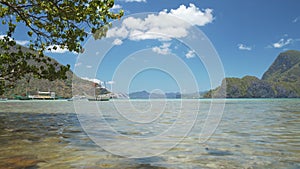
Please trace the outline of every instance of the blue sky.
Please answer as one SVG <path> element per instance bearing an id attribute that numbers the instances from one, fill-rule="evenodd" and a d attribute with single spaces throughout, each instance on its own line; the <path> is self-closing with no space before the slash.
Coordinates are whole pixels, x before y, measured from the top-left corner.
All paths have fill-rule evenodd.
<path id="1" fill-rule="evenodd" d="M 152 26 L 155 20 L 157 24 L 163 25 L 168 23 L 160 17 L 159 12 L 164 12 L 164 14 L 174 14 L 189 22 L 190 26 L 203 32 L 208 42 L 209 40 L 217 52 L 224 69 L 225 77 L 242 77 L 246 75 L 252 75 L 260 78 L 279 53 L 289 49 L 300 50 L 300 1 L 296 0 L 272 0 L 266 1 L 253 0 L 249 1 L 231 0 L 222 1 L 212 0 L 196 0 L 192 1 L 174 0 L 115 0 L 115 10 L 122 8 L 125 12 L 125 18 L 132 15 L 136 20 L 140 15 L 133 15 L 137 13 L 154 12 L 152 20 Z M 181 75 L 174 75 L 156 68 L 140 71 L 130 77 L 131 81 L 124 87 L 120 87 L 123 84 L 113 77 L 120 64 L 127 63 L 128 58 L 133 60 L 142 55 L 143 61 L 129 63 L 146 66 L 147 59 L 154 60 L 156 56 L 147 58 L 150 52 L 154 53 L 170 61 L 169 68 L 177 64 L 173 62 L 174 58 L 178 58 L 186 67 L 191 73 L 199 90 L 203 91 L 215 87 L 220 83 L 220 79 L 210 83 L 211 78 L 205 63 L 201 60 L 202 54 L 197 52 L 190 46 L 185 46 L 185 43 L 179 40 L 185 37 L 191 37 L 189 27 L 182 29 L 178 29 L 179 26 L 172 22 L 170 27 L 176 27 L 175 33 L 171 31 L 163 32 L 165 38 L 149 35 L 143 34 L 143 37 L 133 37 L 129 34 L 125 35 L 120 35 L 121 29 L 124 24 L 124 19 L 120 21 L 116 21 L 114 26 L 119 28 L 115 32 L 111 31 L 110 39 L 114 45 L 105 56 L 100 64 L 94 60 L 97 60 L 96 55 L 90 61 L 98 64 L 96 65 L 81 62 L 87 54 L 78 55 L 62 51 L 59 53 L 46 53 L 63 64 L 70 64 L 73 70 L 81 66 L 85 67 L 84 72 L 77 72 L 83 77 L 91 79 L 99 79 L 102 81 L 109 81 L 120 88 L 115 88 L 115 90 L 128 93 L 133 91 L 146 90 L 151 91 L 157 89 L 167 92 L 176 91 L 192 92 L 195 88 L 190 89 L 185 84 L 181 85 L 186 78 L 184 73 Z M 27 40 L 20 31 L 15 34 L 15 38 L 21 43 Z M 145 17 L 135 26 L 143 26 L 145 19 L 149 14 L 141 14 Z M 92 48 L 93 52 L 102 51 L 101 46 L 97 46 L 97 50 Z M 93 45 L 98 42 L 87 41 L 86 45 Z M 133 21 L 126 20 L 133 30 Z M 172 40 L 164 39 L 169 35 Z M 0 30 L 0 34 L 4 34 L 5 30 Z M 179 30 L 187 31 L 187 35 Z M 184 67 L 175 67 L 180 70 Z M 149 28 L 162 28 L 159 26 Z M 123 73 L 127 73 L 124 68 Z M 170 68 L 170 71 L 176 71 Z"/>

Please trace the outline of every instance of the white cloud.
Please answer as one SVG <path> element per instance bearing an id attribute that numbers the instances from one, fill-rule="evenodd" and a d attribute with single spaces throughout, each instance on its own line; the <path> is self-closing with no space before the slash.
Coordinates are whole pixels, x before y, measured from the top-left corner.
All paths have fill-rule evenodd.
<path id="1" fill-rule="evenodd" d="M 68 52 L 70 52 L 67 47 L 62 48 L 58 45 L 51 45 L 47 47 L 45 51 L 47 53 L 56 53 L 60 54 Z M 78 53 L 74 51 L 70 53 L 77 54 L 78 54 Z M 53 49 L 53 47 L 56 47 L 56 50 Z M 51 51 L 47 49 L 49 49 L 50 47 Z"/>
<path id="2" fill-rule="evenodd" d="M 194 50 L 190 50 L 185 54 L 187 55 L 185 55 L 187 59 L 189 59 L 195 57 L 195 51 Z"/>
<path id="3" fill-rule="evenodd" d="M 122 26 L 121 28 L 114 27 L 114 28 L 109 29 L 107 33 L 107 37 L 111 37 L 126 38 L 128 36 L 129 32 L 126 28 L 127 27 Z M 123 22 L 124 24 L 124 21 Z"/>
<path id="4" fill-rule="evenodd" d="M 297 17 L 291 22 L 295 23 L 299 21 L 299 17 Z"/>
<path id="5" fill-rule="evenodd" d="M 85 80 L 93 82 L 99 84 L 103 83 L 102 82 L 101 80 L 94 78 L 82 77 L 83 80 Z"/>
<path id="6" fill-rule="evenodd" d="M 152 48 L 152 51 L 159 54 L 166 55 L 171 53 L 171 52 L 170 48 L 169 48 L 171 44 L 169 43 L 163 43 L 162 45 L 158 47 L 158 46 Z"/>
<path id="7" fill-rule="evenodd" d="M 146 0 L 125 0 L 125 2 L 146 2 Z"/>
<path id="8" fill-rule="evenodd" d="M 24 40 L 16 40 L 16 43 L 22 46 L 24 46 L 30 43 L 28 42 L 30 41 Z"/>
<path id="9" fill-rule="evenodd" d="M 238 49 L 241 50 L 248 50 L 248 51 L 252 50 L 252 47 L 244 45 L 245 44 L 238 44 Z"/>
<path id="10" fill-rule="evenodd" d="M 28 44 L 30 42 L 26 40 L 15 40 L 16 43 L 22 46 L 24 46 Z M 4 37 L 8 36 L 6 35 L 0 35 L 0 39 L 4 39 Z M 9 40 L 13 40 L 10 36 L 9 39 Z"/>
<path id="11" fill-rule="evenodd" d="M 211 23 L 213 20 L 214 19 L 212 13 L 213 10 L 208 8 L 203 11 L 202 11 L 193 4 L 188 4 L 191 6 L 187 7 L 185 5 L 181 5 L 178 9 L 174 10 L 173 8 L 170 12 L 171 14 L 188 22 L 193 25 L 203 26 L 207 24 L 207 23 Z"/>
<path id="12" fill-rule="evenodd" d="M 77 67 L 83 64 L 80 62 L 79 62 L 75 64 L 75 67 Z"/>
<path id="13" fill-rule="evenodd" d="M 49 49 L 50 47 L 51 51 L 49 50 L 44 51 L 47 53 L 65 53 L 69 51 L 67 48 L 61 48 L 60 46 L 56 45 L 50 45 L 52 46 L 48 46 L 47 49 Z M 52 48 L 54 47 L 58 48 L 55 50 Z"/>
<path id="14" fill-rule="evenodd" d="M 293 42 L 293 39 L 290 38 L 285 40 L 286 39 L 281 38 L 278 42 L 274 43 L 273 42 L 273 47 L 276 48 L 281 48 L 290 44 Z"/>
<path id="15" fill-rule="evenodd" d="M 138 41 L 138 40 L 155 39 L 162 40 L 166 41 L 172 38 L 182 38 L 187 36 L 189 31 L 188 29 L 192 26 L 203 26 L 213 21 L 212 9 L 201 10 L 193 4 L 191 4 L 187 7 L 183 5 L 176 9 L 171 9 L 168 13 L 167 9 L 162 11 L 157 14 L 151 14 L 147 15 L 147 17 L 143 19 L 131 17 L 125 18 L 122 23 L 122 26 L 109 29 L 107 33 L 107 37 L 123 38 L 127 38 Z"/>
<path id="16" fill-rule="evenodd" d="M 118 4 L 114 4 L 114 6 L 110 9 L 114 10 L 123 8 L 122 7 L 122 6 Z"/>
<path id="17" fill-rule="evenodd" d="M 6 35 L 0 35 L 0 39 L 3 39 L 8 36 Z M 10 36 L 9 39 L 9 40 L 13 40 Z"/>
<path id="18" fill-rule="evenodd" d="M 115 81 L 107 81 L 106 84 L 113 85 L 111 84 L 115 84 Z"/>
<path id="19" fill-rule="evenodd" d="M 93 67 L 90 65 L 86 65 L 86 68 L 91 69 Z"/>
<path id="20" fill-rule="evenodd" d="M 45 53 L 65 53 L 70 51 L 66 48 L 62 48 L 58 45 L 50 45 L 52 46 L 48 46 L 45 51 Z M 30 43 L 29 41 L 25 40 L 15 40 L 16 43 L 22 46 L 25 46 Z M 0 35 L 0 39 L 2 39 L 8 35 Z M 52 48 L 54 47 L 58 48 L 55 50 Z M 9 38 L 10 40 L 14 40 L 10 37 Z M 72 52 L 72 53 L 77 54 L 76 52 Z M 51 51 L 47 49 L 51 48 Z"/>
<path id="21" fill-rule="evenodd" d="M 122 40 L 117 38 L 117 40 L 116 38 L 113 42 L 113 45 L 120 45 L 124 42 Z"/>

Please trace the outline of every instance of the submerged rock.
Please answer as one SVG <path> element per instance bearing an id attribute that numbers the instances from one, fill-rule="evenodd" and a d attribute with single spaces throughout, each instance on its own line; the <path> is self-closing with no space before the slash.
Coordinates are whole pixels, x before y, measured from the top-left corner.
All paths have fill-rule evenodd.
<path id="1" fill-rule="evenodd" d="M 139 165 L 132 167 L 128 167 L 125 169 L 166 169 L 168 168 L 156 166 L 153 166 L 149 164 L 139 164 Z"/>
<path id="2" fill-rule="evenodd" d="M 33 156 L 23 155 L 19 155 L 21 156 L 16 156 L 3 159 L 0 162 L 0 168 L 10 169 L 33 168 L 38 168 L 37 164 L 41 162 L 45 162 L 43 160 L 39 160 L 39 159 Z"/>
<path id="3" fill-rule="evenodd" d="M 205 149 L 209 155 L 220 156 L 233 155 L 233 153 L 227 150 L 223 150 L 211 149 L 207 147 Z"/>

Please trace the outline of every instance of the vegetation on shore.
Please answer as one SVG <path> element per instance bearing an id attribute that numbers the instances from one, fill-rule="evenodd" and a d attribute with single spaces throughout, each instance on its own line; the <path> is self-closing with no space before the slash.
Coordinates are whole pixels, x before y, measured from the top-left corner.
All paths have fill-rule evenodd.
<path id="1" fill-rule="evenodd" d="M 95 39 L 103 38 L 111 25 L 111 21 L 115 19 L 120 19 L 123 15 L 123 9 L 115 13 L 112 9 L 114 5 L 114 0 L 50 0 L 46 1 L 42 0 L 29 1 L 23 0 L 0 0 L 0 18 L 2 26 L 7 31 L 0 35 L 0 94 L 1 96 L 6 88 L 13 88 L 19 83 L 23 83 L 21 79 L 28 76 L 41 79 L 46 79 L 50 81 L 55 81 L 56 79 L 67 80 L 67 73 L 70 68 L 69 65 L 63 66 L 58 64 L 44 55 L 44 51 L 49 50 L 66 49 L 72 52 L 84 52 L 81 42 L 85 40 L 91 32 Z M 21 28 L 24 32 L 24 36 L 27 36 L 25 47 L 18 45 L 15 33 Z M 61 87 L 57 81 L 53 83 Z M 32 64 L 32 62 L 37 63 L 42 64 Z"/>
<path id="2" fill-rule="evenodd" d="M 37 93 L 37 91 L 54 91 L 57 96 L 64 98 L 70 98 L 74 95 L 83 95 L 82 91 L 84 91 L 86 95 L 90 96 L 94 96 L 98 94 L 105 94 L 110 92 L 100 86 L 100 85 L 93 82 L 82 79 L 73 74 L 73 72 L 67 69 L 65 73 L 65 78 L 61 79 L 47 79 L 43 78 L 43 79 L 37 77 L 31 74 L 27 74 L 22 77 L 20 77 L 14 82 L 15 84 L 10 87 L 3 88 L 3 97 L 9 98 L 13 99 L 19 96 L 25 97 L 26 95 L 31 94 Z M 58 68 L 63 66 L 55 60 L 49 57 L 45 56 L 43 57 L 48 60 L 51 64 L 56 66 Z M 33 60 L 31 60 L 27 63 L 36 67 L 41 67 L 44 63 L 37 62 Z M 7 80 L 4 80 L 4 83 L 11 83 Z"/>
<path id="3" fill-rule="evenodd" d="M 226 97 L 227 98 L 296 98 L 300 97 L 300 51 L 293 50 L 289 50 L 279 54 L 279 55 L 267 71 L 263 74 L 262 79 L 252 76 L 246 76 L 242 78 L 225 78 L 220 86 L 215 89 L 211 90 L 204 95 L 205 98 L 209 98 L 213 97 L 222 98 Z"/>

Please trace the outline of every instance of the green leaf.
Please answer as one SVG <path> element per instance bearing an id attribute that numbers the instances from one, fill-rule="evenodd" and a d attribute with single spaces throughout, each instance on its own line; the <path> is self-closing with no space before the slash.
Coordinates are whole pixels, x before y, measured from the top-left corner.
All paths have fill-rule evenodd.
<path id="1" fill-rule="evenodd" d="M 27 33 L 30 37 L 34 34 L 33 33 L 32 31 L 28 31 Z"/>
<path id="2" fill-rule="evenodd" d="M 6 75 L 11 82 L 10 85 L 18 79 L 28 74 L 35 77 L 52 79 L 65 78 L 65 73 L 70 67 L 68 66 L 57 69 L 51 66 L 56 65 L 50 59 L 42 60 L 44 56 L 43 52 L 47 49 L 52 50 L 47 47 L 54 45 L 65 46 L 70 51 L 83 52 L 82 42 L 88 34 L 85 32 L 92 32 L 96 40 L 105 37 L 107 30 L 112 26 L 108 23 L 114 19 L 120 19 L 124 13 L 123 9 L 116 13 L 110 11 L 114 4 L 114 0 L 72 0 L 50 1 L 38 0 L 34 1 L 20 0 L 5 0 L 4 3 L 0 3 L 0 16 L 3 25 L 8 25 L 5 31 L 7 36 L 0 40 L 0 49 L 4 51 L 0 55 L 0 63 L 5 63 L 7 66 L 0 65 L 1 76 Z M 22 22 L 27 28 L 27 34 L 24 32 L 30 42 L 28 46 L 29 48 L 24 50 L 20 48 L 16 51 L 11 51 L 11 47 L 16 45 L 16 42 L 11 40 L 14 36 L 15 30 L 20 28 Z M 33 59 L 36 62 L 45 62 L 44 69 L 39 66 L 30 65 Z M 82 28 L 82 25 L 89 25 L 89 28 Z M 11 7 L 15 7 L 13 12 Z M 40 69 L 48 70 L 46 71 L 41 71 Z M 57 50 L 56 46 L 52 49 Z"/>

